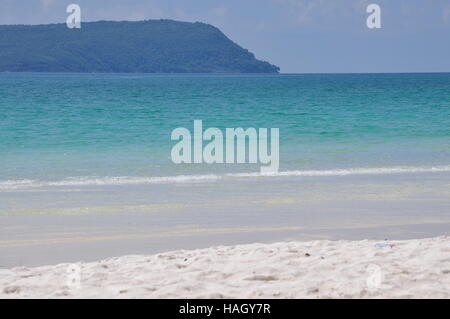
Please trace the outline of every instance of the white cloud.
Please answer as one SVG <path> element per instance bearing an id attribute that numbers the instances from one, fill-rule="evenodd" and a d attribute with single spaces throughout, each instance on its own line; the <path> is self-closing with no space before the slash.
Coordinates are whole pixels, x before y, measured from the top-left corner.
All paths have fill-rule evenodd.
<path id="1" fill-rule="evenodd" d="M 443 14 L 443 20 L 445 25 L 449 25 L 450 23 L 450 6 L 445 8 L 444 7 Z"/>
<path id="2" fill-rule="evenodd" d="M 224 18 L 228 13 L 228 9 L 227 8 L 223 6 L 219 6 L 219 7 L 214 8 L 210 10 L 209 14 L 214 17 L 220 18 Z"/>
<path id="3" fill-rule="evenodd" d="M 56 2 L 56 0 L 41 0 L 41 4 L 44 11 L 46 11 L 50 6 Z"/>
<path id="4" fill-rule="evenodd" d="M 291 21 L 298 25 L 321 24 L 327 21 L 334 21 L 338 19 L 348 19 L 354 17 L 358 17 L 358 14 L 365 13 L 365 9 L 370 2 L 367 0 L 332 0 L 334 1 L 326 0 L 271 0 L 276 4 L 283 7 L 289 11 L 285 14 L 291 17 Z"/>

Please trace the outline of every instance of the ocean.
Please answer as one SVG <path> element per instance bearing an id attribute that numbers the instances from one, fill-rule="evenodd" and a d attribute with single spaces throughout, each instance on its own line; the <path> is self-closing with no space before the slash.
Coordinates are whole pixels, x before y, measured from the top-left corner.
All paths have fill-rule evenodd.
<path id="1" fill-rule="evenodd" d="M 0 189 L 7 189 L 48 185 L 130 184 L 186 181 L 186 179 L 217 178 L 236 173 L 257 173 L 260 165 L 194 164 L 175 165 L 170 158 L 171 149 L 176 143 L 169 138 L 176 127 L 185 127 L 192 130 L 194 120 L 203 120 L 203 128 L 214 127 L 222 129 L 239 127 L 280 128 L 280 172 L 285 175 L 312 174 L 348 174 L 361 172 L 380 173 L 398 170 L 415 171 L 450 170 L 450 74 L 367 74 L 273 75 L 182 75 L 2 73 L 0 79 Z"/>
<path id="2" fill-rule="evenodd" d="M 401 239 L 430 237 L 448 234 L 450 227 L 450 74 L 292 74 L 270 75 L 88 74 L 1 73 L 0 79 L 0 267 L 84 261 L 127 254 L 146 254 L 169 250 L 208 247 L 214 245 L 316 239 Z M 279 128 L 279 172 L 265 176 L 260 174 L 260 164 L 173 164 L 170 151 L 177 142 L 171 140 L 171 132 L 180 126 L 193 131 L 194 120 L 203 120 L 203 128 Z"/>

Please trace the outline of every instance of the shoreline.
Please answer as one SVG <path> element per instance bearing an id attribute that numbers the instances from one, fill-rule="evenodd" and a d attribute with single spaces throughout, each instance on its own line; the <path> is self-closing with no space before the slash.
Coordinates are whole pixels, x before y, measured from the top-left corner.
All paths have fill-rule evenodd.
<path id="1" fill-rule="evenodd" d="M 240 245 L 258 242 L 267 244 L 277 242 L 317 240 L 377 240 L 386 238 L 402 240 L 448 236 L 450 227 L 450 209 L 448 179 L 447 174 L 430 174 L 424 175 L 354 176 L 295 177 L 283 179 L 252 179 L 245 182 L 231 180 L 224 183 L 208 182 L 81 187 L 77 186 L 0 192 L 0 269 L 22 266 L 31 267 L 78 261 L 91 262 L 111 257 L 135 254 L 150 255 L 166 251 L 214 247 L 218 245 Z"/>
<path id="2" fill-rule="evenodd" d="M 450 298 L 450 236 L 424 239 L 381 241 L 366 240 L 358 241 L 334 241 L 322 240 L 299 242 L 282 242 L 271 244 L 253 244 L 230 246 L 218 246 L 205 249 L 171 251 L 153 255 L 132 255 L 106 259 L 94 262 L 55 265 L 32 268 L 19 267 L 0 270 L 0 298 L 270 298 Z"/>

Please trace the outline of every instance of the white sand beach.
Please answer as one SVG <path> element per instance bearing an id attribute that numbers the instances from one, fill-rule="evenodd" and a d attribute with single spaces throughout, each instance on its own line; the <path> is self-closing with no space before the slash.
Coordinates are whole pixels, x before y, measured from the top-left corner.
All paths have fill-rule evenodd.
<path id="1" fill-rule="evenodd" d="M 431 238 L 401 241 L 326 241 L 292 242 L 215 247 L 206 249 L 175 251 L 148 256 L 127 256 L 107 259 L 96 262 L 72 264 L 63 264 L 33 268 L 17 268 L 0 270 L 0 298 L 7 298 L 291 298 L 450 298 L 450 237 Z"/>

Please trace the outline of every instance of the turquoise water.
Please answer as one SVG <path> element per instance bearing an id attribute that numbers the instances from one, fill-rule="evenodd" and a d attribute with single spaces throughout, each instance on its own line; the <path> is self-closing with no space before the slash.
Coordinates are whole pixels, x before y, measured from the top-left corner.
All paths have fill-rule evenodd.
<path id="1" fill-rule="evenodd" d="M 163 251 L 262 242 L 327 239 L 405 239 L 448 235 L 450 222 L 450 74 L 274 75 L 150 75 L 128 74 L 5 74 L 0 75 L 0 268 L 17 266 L 86 261 L 131 254 L 151 254 Z M 220 165 L 192 164 L 175 165 L 170 158 L 172 146 L 171 131 L 180 126 L 193 130 L 193 120 L 203 120 L 203 127 L 234 128 L 239 127 L 280 128 L 280 172 L 275 176 L 259 177 L 261 164 Z"/>
<path id="2" fill-rule="evenodd" d="M 280 128 L 280 171 L 285 173 L 326 171 L 328 175 L 357 171 L 375 173 L 399 169 L 403 172 L 421 170 L 450 171 L 450 74 L 414 74 L 270 75 L 204 75 L 68 74 L 0 73 L 0 187 L 4 189 L 48 183 L 62 184 L 125 183 L 170 180 L 175 181 L 186 175 L 207 176 L 231 173 L 258 173 L 260 165 L 239 165 L 173 164 L 169 154 L 175 142 L 170 140 L 171 131 L 179 126 L 193 130 L 193 120 L 202 119 L 204 127 L 233 128 L 237 127 Z"/>

